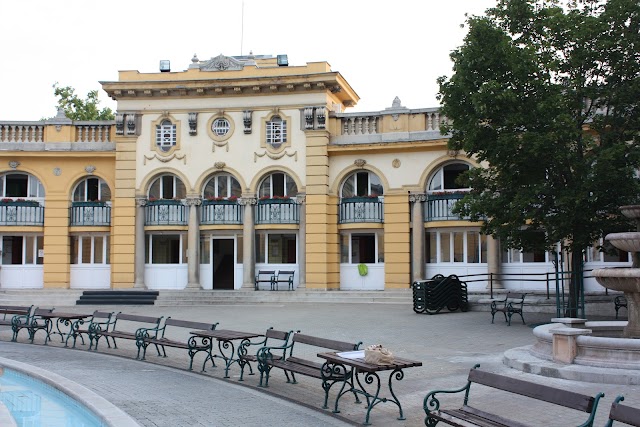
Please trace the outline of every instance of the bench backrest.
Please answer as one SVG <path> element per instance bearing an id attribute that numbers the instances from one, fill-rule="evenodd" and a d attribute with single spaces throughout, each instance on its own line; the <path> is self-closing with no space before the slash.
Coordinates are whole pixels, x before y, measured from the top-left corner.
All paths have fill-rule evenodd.
<path id="1" fill-rule="evenodd" d="M 165 326 L 171 326 L 188 328 L 200 330 L 215 330 L 219 323 L 208 323 L 191 321 L 175 319 L 171 318 L 167 318 L 165 322 Z"/>
<path id="2" fill-rule="evenodd" d="M 318 337 L 297 333 L 292 337 L 292 342 L 296 342 L 338 351 L 350 351 L 357 350 L 361 343 L 351 343 Z"/>
<path id="3" fill-rule="evenodd" d="M 607 426 L 611 426 L 613 420 L 618 421 L 634 426 L 640 426 L 640 409 L 620 404 L 619 402 L 625 399 L 621 396 L 618 396 L 614 402 L 613 402 L 610 410 L 609 419 L 610 420 Z"/>
<path id="4" fill-rule="evenodd" d="M 469 374 L 468 381 L 479 384 L 544 401 L 573 409 L 580 410 L 588 413 L 592 412 L 596 400 L 593 396 L 585 395 L 571 391 L 565 390 L 508 377 L 472 368 Z"/>
<path id="5" fill-rule="evenodd" d="M 121 320 L 133 322 L 144 323 L 159 325 L 163 317 L 156 317 L 136 315 L 121 313 L 116 314 L 116 322 Z"/>
<path id="6" fill-rule="evenodd" d="M 46 309 L 36 308 L 33 314 L 37 316 L 37 315 L 48 314 L 52 313 L 54 310 L 54 308 Z"/>
<path id="7" fill-rule="evenodd" d="M 32 306 L 0 306 L 0 316 L 1 314 L 6 321 L 7 316 L 13 317 L 17 314 L 27 315 L 31 313 L 35 306 L 31 305 Z"/>
<path id="8" fill-rule="evenodd" d="M 295 271 L 291 271 L 279 270 L 278 273 L 278 280 L 292 280 L 295 274 Z M 289 277 L 284 277 L 284 276 L 288 276 Z"/>
<path id="9" fill-rule="evenodd" d="M 259 277 L 265 275 L 272 276 L 276 274 L 276 271 L 274 270 L 259 270 L 257 274 L 258 276 Z"/>
<path id="10" fill-rule="evenodd" d="M 268 341 L 268 339 L 274 339 L 278 340 L 287 341 L 291 332 L 277 330 L 270 328 L 266 330 L 265 337 Z"/>
<path id="11" fill-rule="evenodd" d="M 92 319 L 108 319 L 115 314 L 112 312 L 103 312 L 96 310 L 92 315 Z"/>

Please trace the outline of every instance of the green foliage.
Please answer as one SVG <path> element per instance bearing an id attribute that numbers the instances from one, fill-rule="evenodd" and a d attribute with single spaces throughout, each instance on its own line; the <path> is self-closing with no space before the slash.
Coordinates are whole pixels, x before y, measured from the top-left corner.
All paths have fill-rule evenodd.
<path id="1" fill-rule="evenodd" d="M 450 120 L 441 130 L 451 133 L 450 149 L 461 150 L 489 167 L 473 169 L 463 177 L 473 191 L 456 205 L 457 212 L 483 222 L 483 232 L 498 237 L 506 246 L 529 249 L 549 248 L 562 240 L 577 254 L 606 232 L 630 227 L 619 211 L 619 206 L 640 202 L 640 184 L 637 173 L 640 159 L 640 52 L 640 3 L 636 0 L 578 0 L 561 2 L 552 0 L 499 0 L 497 6 L 467 20 L 469 30 L 462 46 L 453 52 L 454 75 L 439 78 L 442 113 Z"/>
<path id="2" fill-rule="evenodd" d="M 99 100 L 98 99 L 98 90 L 89 91 L 85 99 L 80 98 L 75 93 L 75 89 L 70 86 L 60 87 L 57 81 L 53 86 L 55 95 L 58 99 L 58 106 L 63 109 L 67 117 L 73 120 L 83 121 L 100 120 L 112 120 L 116 117 L 110 108 L 106 107 L 101 110 L 98 109 Z"/>

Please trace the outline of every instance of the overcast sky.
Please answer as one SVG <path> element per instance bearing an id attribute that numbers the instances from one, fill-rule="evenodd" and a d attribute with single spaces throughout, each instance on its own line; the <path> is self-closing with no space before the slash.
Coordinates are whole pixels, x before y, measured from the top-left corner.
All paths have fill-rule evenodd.
<path id="1" fill-rule="evenodd" d="M 437 107 L 437 77 L 452 74 L 449 53 L 462 43 L 467 28 L 461 28 L 466 13 L 480 15 L 497 0 L 396 0 L 388 2 L 373 0 L 236 0 L 178 1 L 114 0 L 103 2 L 87 0 L 20 0 L 0 2 L 0 48 L 0 120 L 37 120 L 55 115 L 56 102 L 52 86 L 56 82 L 63 86 L 72 86 L 83 98 L 89 90 L 99 89 L 100 107 L 108 106 L 115 110 L 117 105 L 101 90 L 100 81 L 116 81 L 119 69 L 157 73 L 160 59 L 170 59 L 172 72 L 186 70 L 195 52 L 201 61 L 223 54 L 230 56 L 242 54 L 287 54 L 291 65 L 303 65 L 308 62 L 326 61 L 346 78 L 361 99 L 357 106 L 346 111 L 375 111 L 390 107 L 396 95 L 407 108 Z"/>

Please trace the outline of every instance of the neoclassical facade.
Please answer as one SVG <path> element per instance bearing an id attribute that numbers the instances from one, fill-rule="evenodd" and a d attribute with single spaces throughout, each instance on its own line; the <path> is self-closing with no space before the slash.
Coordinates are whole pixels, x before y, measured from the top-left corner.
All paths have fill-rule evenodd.
<path id="1" fill-rule="evenodd" d="M 118 103 L 114 122 L 73 122 L 60 113 L 52 120 L 32 122 L 0 122 L 0 260 L 0 288 L 46 288 L 253 289 L 255 273 L 260 270 L 294 270 L 294 287 L 317 290 L 367 290 L 406 289 L 413 280 L 440 274 L 477 275 L 470 288 L 485 289 L 490 274 L 522 275 L 521 280 L 503 284 L 518 289 L 544 286 L 527 279 L 529 273 L 543 274 L 555 271 L 550 254 L 500 250 L 499 242 L 479 233 L 480 225 L 453 215 L 452 204 L 470 189 L 460 187 L 455 178 L 469 168 L 483 167 L 460 153 L 447 150 L 447 137 L 438 131 L 442 118 L 436 108 L 408 109 L 396 98 L 388 109 L 368 113 L 348 113 L 360 98 L 344 77 L 322 61 L 291 67 L 279 57 L 261 56 L 218 57 L 203 61 L 195 57 L 185 71 L 148 73 L 121 71 L 117 81 L 101 82 L 103 90 Z M 609 256 L 594 250 L 586 254 L 588 266 L 628 264 L 627 254 Z"/>

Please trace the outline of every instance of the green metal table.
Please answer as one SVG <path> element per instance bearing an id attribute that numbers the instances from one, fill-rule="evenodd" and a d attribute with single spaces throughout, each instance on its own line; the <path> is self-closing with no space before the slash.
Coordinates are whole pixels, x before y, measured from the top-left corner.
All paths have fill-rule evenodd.
<path id="1" fill-rule="evenodd" d="M 72 348 L 75 348 L 77 337 L 80 335 L 78 331 L 81 325 L 83 325 L 85 320 L 93 315 L 89 314 L 56 312 L 50 312 L 52 313 L 39 314 L 39 317 L 47 319 L 57 319 L 55 323 L 55 332 L 53 329 L 53 322 L 50 323 L 45 340 L 45 346 L 51 339 L 51 335 L 59 335 L 67 348 L 69 339 L 73 338 L 73 343 Z"/>
<path id="2" fill-rule="evenodd" d="M 206 361 L 210 360 L 215 368 L 214 357 L 222 358 L 225 362 L 225 374 L 224 378 L 229 378 L 228 373 L 231 365 L 235 363 L 241 364 L 237 349 L 241 347 L 243 342 L 252 338 L 265 336 L 264 334 L 227 330 L 201 330 L 189 332 L 194 336 L 188 340 L 189 352 L 192 362 L 194 355 L 201 351 L 207 352 L 207 356 L 204 361 L 202 371 L 205 372 Z M 218 350 L 220 354 L 213 354 L 213 342 L 215 339 L 218 344 Z M 238 340 L 241 341 L 237 348 L 233 342 Z M 200 339 L 200 343 L 198 343 L 197 339 Z"/>

